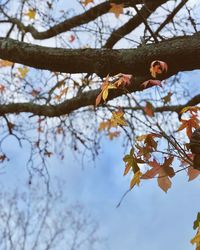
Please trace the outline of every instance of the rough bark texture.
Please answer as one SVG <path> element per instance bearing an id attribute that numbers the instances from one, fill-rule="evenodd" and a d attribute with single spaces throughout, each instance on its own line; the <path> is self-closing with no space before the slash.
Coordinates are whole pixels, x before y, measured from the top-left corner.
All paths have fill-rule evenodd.
<path id="1" fill-rule="evenodd" d="M 135 49 L 121 49 L 117 50 L 101 49 L 72 49 L 52 48 L 35 45 L 4 38 L 0 38 L 0 55 L 1 59 L 9 60 L 36 68 L 60 72 L 73 73 L 95 73 L 102 76 L 109 74 L 116 74 L 120 72 L 133 74 L 135 76 L 141 76 L 145 74 L 144 72 L 148 72 L 150 63 L 154 60 L 163 60 L 170 66 L 167 77 L 181 71 L 186 71 L 200 68 L 200 33 L 194 34 L 196 35 L 179 37 L 161 42 L 157 44 L 152 44 L 139 47 Z"/>

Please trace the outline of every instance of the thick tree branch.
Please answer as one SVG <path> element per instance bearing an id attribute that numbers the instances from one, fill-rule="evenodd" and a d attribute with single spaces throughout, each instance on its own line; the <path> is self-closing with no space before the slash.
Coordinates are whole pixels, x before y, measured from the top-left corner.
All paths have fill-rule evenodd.
<path id="1" fill-rule="evenodd" d="M 0 38 L 0 55 L 1 59 L 9 60 L 14 62 L 19 63 L 40 69 L 44 69 L 52 71 L 71 73 L 95 73 L 104 76 L 108 74 L 116 74 L 122 72 L 132 74 L 135 76 L 141 76 L 146 75 L 149 70 L 150 63 L 154 60 L 163 60 L 168 64 L 169 68 L 168 74 L 166 76 L 172 75 L 180 71 L 184 71 L 198 69 L 200 68 L 200 44 L 199 42 L 200 36 L 199 32 L 191 36 L 178 37 L 155 44 L 142 46 L 135 49 L 122 49 L 116 50 L 102 49 L 72 49 L 52 48 L 30 44 L 13 40 L 11 39 Z"/>

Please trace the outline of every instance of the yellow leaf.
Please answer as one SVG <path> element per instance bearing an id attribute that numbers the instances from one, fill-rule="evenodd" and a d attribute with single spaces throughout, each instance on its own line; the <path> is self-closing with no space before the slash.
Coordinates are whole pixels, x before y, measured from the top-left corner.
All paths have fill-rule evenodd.
<path id="1" fill-rule="evenodd" d="M 22 67 L 18 68 L 18 70 L 20 74 L 20 76 L 19 74 L 20 78 L 24 79 L 29 70 L 28 67 L 24 66 L 26 67 Z"/>
<path id="2" fill-rule="evenodd" d="M 191 241 L 192 244 L 196 244 L 196 247 L 199 247 L 200 245 L 200 224 L 199 224 L 197 233 L 193 239 Z"/>
<path id="3" fill-rule="evenodd" d="M 130 189 L 131 189 L 136 185 L 138 185 L 139 187 L 140 182 L 140 178 L 142 175 L 142 174 L 139 169 L 134 175 L 130 183 Z"/>
<path id="4" fill-rule="evenodd" d="M 85 6 L 90 3 L 94 3 L 94 0 L 85 0 L 81 2 L 84 6 Z"/>
<path id="5" fill-rule="evenodd" d="M 124 112 L 120 110 L 119 110 L 115 112 L 112 112 L 112 116 L 111 120 L 118 125 L 127 126 L 127 123 L 124 118 Z"/>
<path id="6" fill-rule="evenodd" d="M 13 66 L 14 63 L 6 60 L 0 60 L 0 67 L 6 67 Z"/>
<path id="7" fill-rule="evenodd" d="M 108 11 L 114 13 L 117 18 L 119 17 L 119 15 L 123 13 L 124 4 L 119 4 L 111 3 L 110 6 L 111 4 L 111 9 Z"/>
<path id="8" fill-rule="evenodd" d="M 102 97 L 105 102 L 108 96 L 108 88 L 105 88 L 103 91 Z"/>
<path id="9" fill-rule="evenodd" d="M 188 111 L 191 111 L 196 112 L 200 110 L 200 107 L 194 106 L 187 106 L 183 108 L 180 112 L 180 114 L 184 113 Z"/>
<path id="10" fill-rule="evenodd" d="M 24 14 L 29 17 L 29 20 L 34 19 L 35 19 L 36 14 L 36 10 L 34 9 L 29 9 L 27 13 Z"/>

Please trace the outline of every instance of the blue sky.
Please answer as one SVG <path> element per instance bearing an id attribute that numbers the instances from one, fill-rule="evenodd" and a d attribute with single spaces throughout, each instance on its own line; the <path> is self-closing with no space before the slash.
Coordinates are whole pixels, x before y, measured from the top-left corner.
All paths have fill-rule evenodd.
<path id="1" fill-rule="evenodd" d="M 122 158 L 124 153 L 119 140 L 112 142 L 104 140 L 102 153 L 97 161 L 96 167 L 89 165 L 82 169 L 77 161 L 75 161 L 72 153 L 68 152 L 68 158 L 62 162 L 53 157 L 49 163 L 49 167 L 51 178 L 51 188 L 53 189 L 57 182 L 57 178 L 65 182 L 62 186 L 63 192 L 67 202 L 73 203 L 77 201 L 84 205 L 85 209 L 91 213 L 92 217 L 98 221 L 102 235 L 106 237 L 105 249 L 113 249 L 118 250 L 125 249 L 129 250 L 136 248 L 142 250 L 150 249 L 154 250 L 183 249 L 194 249 L 194 247 L 189 243 L 195 232 L 192 228 L 193 222 L 200 206 L 199 191 L 200 179 L 187 183 L 186 173 L 181 173 L 174 178 L 172 187 L 166 195 L 157 185 L 156 180 L 142 182 L 140 187 L 135 187 L 126 197 L 119 208 L 115 208 L 124 192 L 127 190 L 129 183 L 129 177 L 123 177 L 123 172 L 124 168 Z M 7 141 L 7 152 L 11 159 L 6 168 L 4 174 L 0 175 L 1 182 L 5 190 L 12 191 L 14 187 L 23 188 L 27 186 L 27 172 L 25 167 L 26 153 L 26 147 L 20 150 L 12 138 L 9 143 Z M 38 192 L 44 192 L 43 189 Z"/>

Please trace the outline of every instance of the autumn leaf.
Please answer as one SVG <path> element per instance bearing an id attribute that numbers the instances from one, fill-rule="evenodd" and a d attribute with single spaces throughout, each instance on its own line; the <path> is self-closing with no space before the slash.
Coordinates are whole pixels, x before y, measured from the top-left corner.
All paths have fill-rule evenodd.
<path id="1" fill-rule="evenodd" d="M 4 60 L 0 60 L 0 68 L 3 67 L 8 67 L 13 66 L 14 63 L 10 61 Z"/>
<path id="2" fill-rule="evenodd" d="M 147 172 L 142 175 L 141 179 L 150 179 L 156 176 L 158 173 L 161 167 L 160 163 L 159 163 L 154 159 L 153 161 L 149 162 L 148 161 L 148 165 L 149 165 L 153 168 L 149 170 L 147 170 Z"/>
<path id="3" fill-rule="evenodd" d="M 174 95 L 170 92 L 168 92 L 168 94 L 166 96 L 162 97 L 162 99 L 164 103 L 165 104 L 169 103 L 171 100 L 171 96 Z"/>
<path id="4" fill-rule="evenodd" d="M 158 74 L 159 75 L 163 73 L 166 73 L 168 69 L 168 67 L 166 63 L 162 61 L 157 60 L 155 61 L 154 61 L 151 63 L 150 70 L 152 77 L 156 78 Z"/>
<path id="5" fill-rule="evenodd" d="M 34 97 L 35 97 L 39 95 L 40 93 L 40 91 L 35 89 L 34 89 L 29 93 Z"/>
<path id="6" fill-rule="evenodd" d="M 0 157 L 0 162 L 4 162 L 7 158 L 8 157 L 4 154 L 1 154 Z"/>
<path id="7" fill-rule="evenodd" d="M 19 75 L 20 73 L 19 77 L 23 79 L 24 79 L 27 74 L 29 70 L 28 67 L 24 66 L 25 67 L 19 67 L 18 69 Z"/>
<path id="8" fill-rule="evenodd" d="M 112 140 L 117 137 L 119 137 L 120 133 L 120 131 L 115 131 L 113 132 L 109 132 L 108 135 L 109 139 Z"/>
<path id="9" fill-rule="evenodd" d="M 158 184 L 161 189 L 165 192 L 169 191 L 168 190 L 171 186 L 171 182 L 168 176 L 167 176 L 165 171 L 163 167 L 161 167 L 159 171 L 159 175 L 157 179 Z"/>
<path id="10" fill-rule="evenodd" d="M 29 9 L 27 13 L 23 14 L 28 17 L 29 17 L 29 20 L 34 19 L 35 19 L 36 14 L 36 10 L 34 9 Z"/>
<path id="11" fill-rule="evenodd" d="M 142 83 L 141 85 L 142 89 L 151 88 L 149 87 L 157 86 L 162 87 L 161 81 L 157 80 L 150 80 L 152 79 L 148 80 Z"/>
<path id="12" fill-rule="evenodd" d="M 199 128 L 200 126 L 199 124 L 200 122 L 196 116 L 194 115 L 189 119 L 187 120 L 181 119 L 182 124 L 181 125 L 178 129 L 177 131 L 182 131 L 180 130 L 186 129 L 186 133 L 189 139 L 190 137 L 191 139 L 192 133 L 193 128 Z"/>
<path id="13" fill-rule="evenodd" d="M 172 163 L 174 159 L 174 158 L 175 157 L 171 156 L 168 158 L 165 157 L 164 160 L 164 164 L 163 162 L 162 167 L 167 175 L 172 178 L 175 174 L 174 169 L 170 166 Z"/>
<path id="14" fill-rule="evenodd" d="M 196 248 L 197 250 L 200 246 L 200 224 L 198 221 L 198 228 L 197 232 L 195 236 L 191 241 L 192 244 L 196 244 Z"/>
<path id="15" fill-rule="evenodd" d="M 180 114 L 182 114 L 186 112 L 190 111 L 191 114 L 196 114 L 199 110 L 200 112 L 200 107 L 196 106 L 187 106 L 183 108 L 180 112 Z"/>
<path id="16" fill-rule="evenodd" d="M 149 102 L 146 102 L 146 107 L 145 105 L 144 110 L 145 114 L 149 116 L 150 117 L 154 116 L 154 109 L 153 105 Z"/>
<path id="17" fill-rule="evenodd" d="M 113 123 L 114 124 L 123 126 L 127 126 L 127 123 L 124 118 L 124 112 L 121 110 L 119 110 L 115 112 L 112 112 L 112 116 L 111 120 Z"/>
<path id="18" fill-rule="evenodd" d="M 117 19 L 123 12 L 124 4 L 119 4 L 111 3 L 111 5 L 110 3 L 111 7 L 109 11 L 110 12 L 114 13 Z"/>
<path id="19" fill-rule="evenodd" d="M 130 189 L 131 189 L 136 185 L 138 185 L 139 187 L 140 182 L 140 178 L 142 175 L 142 174 L 139 169 L 134 175 L 130 183 Z"/>
<path id="20" fill-rule="evenodd" d="M 114 83 L 117 88 L 122 87 L 128 86 L 131 82 L 131 80 L 133 76 L 129 74 L 123 74 L 121 73 L 115 76 L 120 78 Z"/>
<path id="21" fill-rule="evenodd" d="M 85 0 L 80 2 L 85 6 L 89 4 L 90 3 L 94 3 L 94 0 Z"/>
<path id="22" fill-rule="evenodd" d="M 112 84 L 109 83 L 109 76 L 108 74 L 104 81 L 101 87 L 102 90 L 101 91 L 98 96 L 97 96 L 95 105 L 98 106 L 100 104 L 101 100 L 102 98 L 105 102 L 108 96 L 108 93 L 110 89 L 116 89 L 116 86 Z"/>
<path id="23" fill-rule="evenodd" d="M 73 43 L 75 39 L 75 36 L 72 34 L 71 34 L 68 40 L 70 43 Z"/>
<path id="24" fill-rule="evenodd" d="M 198 228 L 199 227 L 200 219 L 200 214 L 198 211 L 197 217 L 193 224 L 193 228 L 194 230 Z"/>
<path id="25" fill-rule="evenodd" d="M 125 162 L 126 166 L 126 168 L 132 169 L 132 170 L 135 174 L 139 169 L 138 163 L 137 162 L 137 158 L 135 157 L 133 147 L 130 151 L 130 153 L 124 156 L 123 161 Z"/>
<path id="26" fill-rule="evenodd" d="M 188 181 L 192 181 L 193 180 L 197 177 L 198 177 L 198 176 L 200 173 L 200 171 L 196 169 L 194 169 L 191 165 L 188 169 L 188 173 L 187 171 L 188 175 L 189 178 Z"/>
<path id="27" fill-rule="evenodd" d="M 0 92 L 2 95 L 5 91 L 5 86 L 1 84 L 0 85 Z"/>

